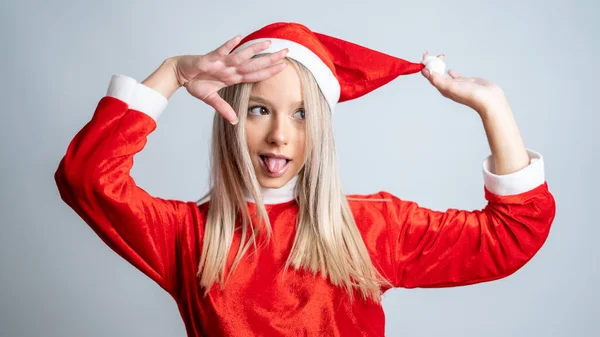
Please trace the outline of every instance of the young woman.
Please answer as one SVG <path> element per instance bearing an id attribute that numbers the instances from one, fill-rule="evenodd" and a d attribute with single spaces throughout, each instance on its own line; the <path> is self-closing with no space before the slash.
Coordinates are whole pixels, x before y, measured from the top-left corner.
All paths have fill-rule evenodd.
<path id="1" fill-rule="evenodd" d="M 555 202 L 544 177 L 543 156 L 525 147 L 501 88 L 481 78 L 466 78 L 451 70 L 448 77 L 427 70 L 423 63 L 415 64 L 310 30 L 296 23 L 276 23 L 261 28 L 241 41 L 238 36 L 206 55 L 186 55 L 169 58 L 142 83 L 124 75 L 113 75 L 106 96 L 101 99 L 91 120 L 75 135 L 54 176 L 62 199 L 82 217 L 108 246 L 168 291 L 177 303 L 189 336 L 384 336 L 384 314 L 380 301 L 381 294 L 392 287 L 440 287 L 459 286 L 499 279 L 514 273 L 535 255 L 547 238 L 555 213 Z M 384 191 L 368 195 L 344 195 L 339 180 L 331 118 L 336 103 L 362 96 L 400 75 L 420 72 L 442 95 L 474 109 L 482 120 L 492 153 L 483 162 L 485 209 L 470 211 L 453 209 L 433 211 Z M 204 201 L 168 200 L 152 196 L 136 185 L 130 174 L 134 155 L 142 150 L 174 91 L 183 86 L 193 96 L 215 108 L 212 141 L 211 188 Z"/>

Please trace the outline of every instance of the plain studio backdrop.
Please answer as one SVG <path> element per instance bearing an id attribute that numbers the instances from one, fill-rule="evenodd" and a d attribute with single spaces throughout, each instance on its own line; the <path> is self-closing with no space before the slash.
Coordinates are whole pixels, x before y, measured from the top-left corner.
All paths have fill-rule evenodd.
<path id="1" fill-rule="evenodd" d="M 600 43 L 598 1 L 359 1 L 155 1 L 3 1 L 0 7 L 2 98 L 1 140 L 0 331 L 2 337 L 55 336 L 185 336 L 185 330 L 174 300 L 159 286 L 109 249 L 60 198 L 53 175 L 72 138 L 91 118 L 99 100 L 104 96 L 112 74 L 126 74 L 141 82 L 168 57 L 183 54 L 205 54 L 237 34 L 244 35 L 274 21 L 300 22 L 315 30 L 418 63 L 425 49 L 434 55 L 444 53 L 448 67 L 467 77 L 482 77 L 500 85 L 506 94 L 527 147 L 543 153 L 546 165 L 546 178 L 557 202 L 557 214 L 548 240 L 534 258 L 515 274 L 501 280 L 463 287 L 439 289 L 393 289 L 384 294 L 387 336 L 600 336 L 599 222 L 593 215 L 598 203 L 597 155 L 598 91 Z M 335 138 L 345 193 L 373 193 L 383 190 L 433 209 L 479 209 L 485 206 L 481 163 L 491 153 L 480 118 L 473 110 L 443 97 L 420 73 L 403 76 L 362 98 L 339 104 L 334 117 Z M 181 89 L 172 98 L 143 151 L 136 155 L 132 175 L 138 185 L 157 197 L 196 200 L 208 190 L 209 139 L 214 111 Z"/>

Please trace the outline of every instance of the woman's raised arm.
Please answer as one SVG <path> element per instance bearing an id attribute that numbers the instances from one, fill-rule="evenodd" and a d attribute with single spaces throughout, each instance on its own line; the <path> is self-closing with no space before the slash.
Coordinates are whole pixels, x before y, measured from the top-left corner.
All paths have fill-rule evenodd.
<path id="1" fill-rule="evenodd" d="M 414 202 L 402 200 L 384 192 L 384 196 L 392 201 L 385 207 L 385 216 L 389 226 L 393 265 L 395 269 L 394 284 L 401 287 L 436 287 L 457 286 L 499 279 L 515 272 L 534 256 L 546 240 L 556 213 L 556 205 L 545 178 L 543 156 L 538 152 L 525 148 L 508 103 L 502 90 L 495 84 L 480 78 L 464 78 L 454 71 L 449 71 L 450 78 L 425 69 L 421 72 L 444 96 L 474 109 L 482 119 L 492 154 L 483 161 L 484 195 L 488 202 L 485 208 L 473 211 L 450 209 L 444 212 L 432 210 L 421 206 Z"/>
<path id="2" fill-rule="evenodd" d="M 177 250 L 181 227 L 191 225 L 193 213 L 197 211 L 195 202 L 168 200 L 152 196 L 136 184 L 130 173 L 134 160 L 134 155 L 142 150 L 147 142 L 147 137 L 156 127 L 156 121 L 167 104 L 167 99 L 156 91 L 139 83 L 135 79 L 121 75 L 113 75 L 106 95 L 99 102 L 91 120 L 75 135 L 59 165 L 54 176 L 61 197 L 98 235 L 109 247 L 155 281 L 164 289 L 174 296 L 178 292 Z"/>

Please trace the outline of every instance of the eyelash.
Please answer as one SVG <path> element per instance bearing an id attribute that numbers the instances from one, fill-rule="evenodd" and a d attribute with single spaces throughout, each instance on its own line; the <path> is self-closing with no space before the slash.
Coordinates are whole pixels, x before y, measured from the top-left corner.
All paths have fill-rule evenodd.
<path id="1" fill-rule="evenodd" d="M 265 109 L 268 113 L 268 109 L 264 106 L 260 105 L 253 105 L 248 108 L 248 113 L 250 114 L 251 111 L 256 108 L 260 108 Z M 302 111 L 304 113 L 304 117 L 301 119 L 304 120 L 305 118 L 305 110 L 303 109 L 299 109 L 295 112 Z M 261 114 L 262 116 L 262 113 Z"/>

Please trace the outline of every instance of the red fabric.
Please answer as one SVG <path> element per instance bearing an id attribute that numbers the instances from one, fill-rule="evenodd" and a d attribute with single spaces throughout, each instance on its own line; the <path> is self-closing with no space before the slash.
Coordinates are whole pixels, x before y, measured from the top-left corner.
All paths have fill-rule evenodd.
<path id="1" fill-rule="evenodd" d="M 148 136 L 156 127 L 155 121 L 144 113 L 129 109 L 123 101 L 107 96 L 100 100 L 92 120 L 73 138 L 55 174 L 55 180 L 62 198 L 98 235 L 108 246 L 170 293 L 177 303 L 189 336 L 384 336 L 384 312 L 379 304 L 357 300 L 351 305 L 344 290 L 333 286 L 323 279 L 304 272 L 291 270 L 282 278 L 280 271 L 290 250 L 293 239 L 297 205 L 294 201 L 267 206 L 273 226 L 273 241 L 256 254 L 247 254 L 222 292 L 216 285 L 205 298 L 195 276 L 197 269 L 208 203 L 199 206 L 193 201 L 167 200 L 152 196 L 136 185 L 130 174 L 134 155 L 144 148 Z M 515 272 L 536 254 L 546 239 L 555 215 L 555 202 L 545 183 L 520 195 L 499 196 L 483 190 L 488 203 L 484 209 L 473 211 L 450 209 L 444 212 L 427 209 L 384 192 L 367 195 L 351 195 L 351 208 L 375 266 L 397 287 L 439 287 L 458 286 L 503 278 Z M 239 236 L 234 240 L 229 262 L 237 251 Z"/>
<path id="2" fill-rule="evenodd" d="M 330 68 L 340 85 L 341 89 L 339 103 L 360 97 L 388 83 L 401 75 L 413 74 L 421 71 L 426 66 L 421 63 L 415 63 L 383 53 L 334 37 L 319 33 L 313 32 L 306 26 L 291 22 L 277 22 L 265 26 L 243 38 L 233 50 L 244 43 L 252 40 L 264 38 L 277 38 L 292 41 L 303 45 L 312 51 Z"/>

